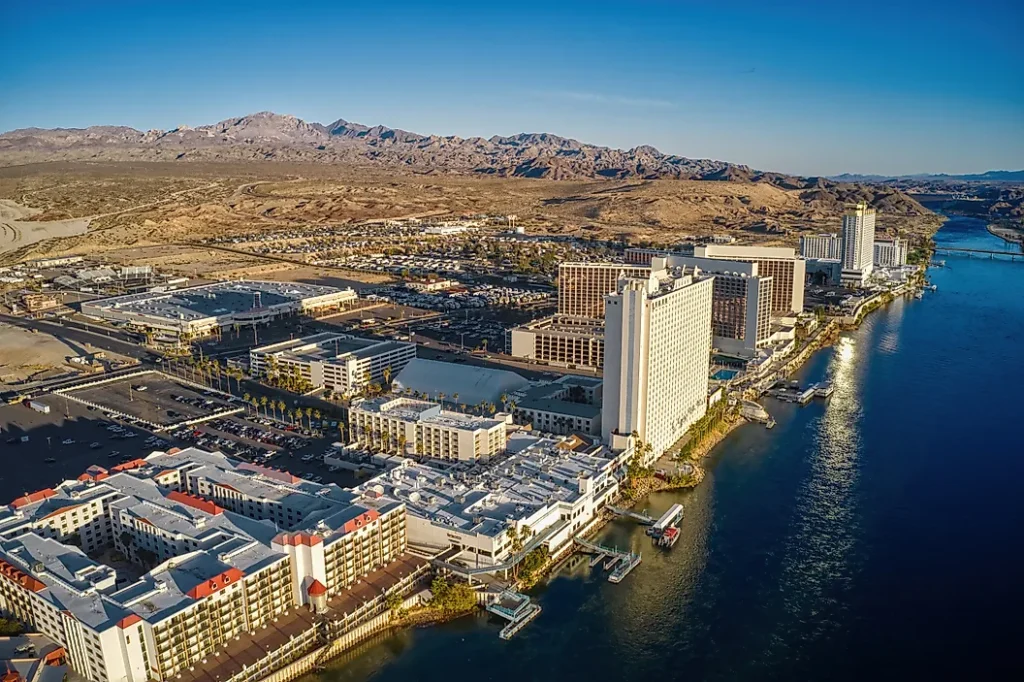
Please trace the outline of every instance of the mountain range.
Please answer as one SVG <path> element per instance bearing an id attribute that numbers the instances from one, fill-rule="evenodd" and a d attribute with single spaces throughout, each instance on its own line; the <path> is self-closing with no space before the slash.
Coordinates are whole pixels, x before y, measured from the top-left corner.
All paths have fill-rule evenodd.
<path id="1" fill-rule="evenodd" d="M 1007 170 L 994 170 L 975 174 L 916 174 L 895 176 L 854 174 L 847 173 L 835 176 L 830 176 L 830 179 L 841 182 L 886 182 L 907 181 L 930 182 L 971 182 L 994 183 L 1019 183 L 1024 182 L 1024 170 L 1011 171 Z"/>
<path id="2" fill-rule="evenodd" d="M 426 135 L 378 125 L 372 127 L 339 119 L 329 124 L 311 123 L 289 115 L 262 112 L 203 126 L 143 131 L 121 126 L 95 126 L 83 129 L 66 128 L 50 129 L 28 128 L 0 134 L 0 166 L 57 161 L 281 161 L 368 167 L 408 174 L 466 175 L 564 180 L 656 180 L 665 179 L 760 183 L 795 192 L 810 210 L 827 213 L 841 212 L 844 204 L 866 201 L 890 215 L 918 216 L 930 213 L 898 189 L 880 185 L 841 183 L 827 178 L 805 177 L 755 170 L 745 165 L 665 154 L 648 145 L 623 150 L 593 145 L 547 133 L 525 133 L 487 138 Z"/>
<path id="3" fill-rule="evenodd" d="M 809 189 L 826 185 L 830 181 L 754 170 L 744 165 L 664 154 L 648 145 L 622 150 L 593 145 L 546 133 L 526 133 L 486 138 L 426 135 L 378 125 L 372 127 L 340 119 L 329 124 L 311 123 L 292 116 L 263 112 L 193 128 L 184 126 L 175 129 L 142 131 L 122 126 L 95 126 L 83 129 L 64 128 L 52 129 L 27 128 L 0 134 L 0 165 L 60 160 L 274 160 L 371 165 L 427 173 L 481 174 L 503 177 L 524 177 L 558 179 L 678 179 L 767 182 L 785 189 Z"/>

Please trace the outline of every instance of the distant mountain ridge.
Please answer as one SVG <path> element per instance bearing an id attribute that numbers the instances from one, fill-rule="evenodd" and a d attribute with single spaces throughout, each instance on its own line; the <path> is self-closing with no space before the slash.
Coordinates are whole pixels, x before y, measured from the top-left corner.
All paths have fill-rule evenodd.
<path id="1" fill-rule="evenodd" d="M 83 129 L 21 129 L 0 134 L 0 166 L 47 161 L 282 161 L 339 164 L 421 174 L 448 174 L 569 180 L 606 179 L 668 179 L 766 183 L 784 190 L 800 191 L 800 197 L 813 211 L 841 212 L 843 204 L 867 201 L 886 213 L 911 216 L 928 214 L 927 210 L 901 192 L 890 187 L 841 184 L 825 178 L 809 178 L 756 170 L 745 165 L 665 154 L 647 144 L 624 150 L 593 145 L 547 133 L 527 133 L 489 138 L 425 135 L 379 125 L 373 127 L 340 119 L 326 125 L 270 112 L 262 112 L 203 126 L 144 131 L 122 126 L 95 126 Z"/>
<path id="2" fill-rule="evenodd" d="M 918 174 L 889 176 L 869 174 L 855 174 L 845 173 L 828 178 L 840 182 L 892 182 L 909 180 L 914 181 L 991 182 L 1011 182 L 1015 183 L 1024 182 L 1024 170 L 993 170 L 978 174 Z"/>

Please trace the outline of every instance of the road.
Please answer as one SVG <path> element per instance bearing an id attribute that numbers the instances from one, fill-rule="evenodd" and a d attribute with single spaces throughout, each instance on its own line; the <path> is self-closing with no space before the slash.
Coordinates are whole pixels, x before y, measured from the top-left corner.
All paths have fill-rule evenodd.
<path id="1" fill-rule="evenodd" d="M 27 329 L 33 329 L 83 344 L 141 360 L 148 358 L 151 354 L 146 350 L 128 339 L 128 335 L 116 330 L 107 330 L 85 323 L 67 320 L 63 323 L 47 319 L 28 319 L 0 314 L 0 321 L 15 326 Z"/>

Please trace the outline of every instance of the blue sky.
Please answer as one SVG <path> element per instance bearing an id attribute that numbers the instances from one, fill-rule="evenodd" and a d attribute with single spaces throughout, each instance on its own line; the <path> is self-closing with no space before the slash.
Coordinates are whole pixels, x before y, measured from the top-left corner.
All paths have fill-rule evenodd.
<path id="1" fill-rule="evenodd" d="M 0 129 L 115 124 L 145 129 L 204 124 L 265 109 L 325 123 L 340 118 L 427 133 L 485 136 L 544 131 L 619 148 L 649 143 L 668 153 L 745 163 L 758 168 L 805 174 L 965 172 L 1024 167 L 1024 2 L 1007 0 L 853 2 L 524 2 L 291 2 L 78 2 L 5 0 L 0 11 L 8 27 L 0 41 Z"/>

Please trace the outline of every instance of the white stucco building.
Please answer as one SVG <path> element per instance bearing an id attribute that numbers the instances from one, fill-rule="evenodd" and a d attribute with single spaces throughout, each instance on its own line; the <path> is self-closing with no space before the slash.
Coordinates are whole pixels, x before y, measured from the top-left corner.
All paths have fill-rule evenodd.
<path id="1" fill-rule="evenodd" d="M 677 441 L 691 425 L 705 414 L 706 408 L 712 332 L 713 280 L 654 269 L 647 278 L 621 278 L 616 293 L 606 296 L 606 337 L 602 419 L 602 436 L 614 447 L 624 447 L 623 440 L 635 431 L 643 442 L 652 446 L 651 459 L 656 458 Z"/>
<path id="2" fill-rule="evenodd" d="M 842 226 L 842 260 L 841 281 L 844 286 L 864 286 L 872 272 L 874 260 L 875 226 L 876 213 L 874 209 L 868 208 L 866 203 L 859 203 L 844 214 Z"/>

